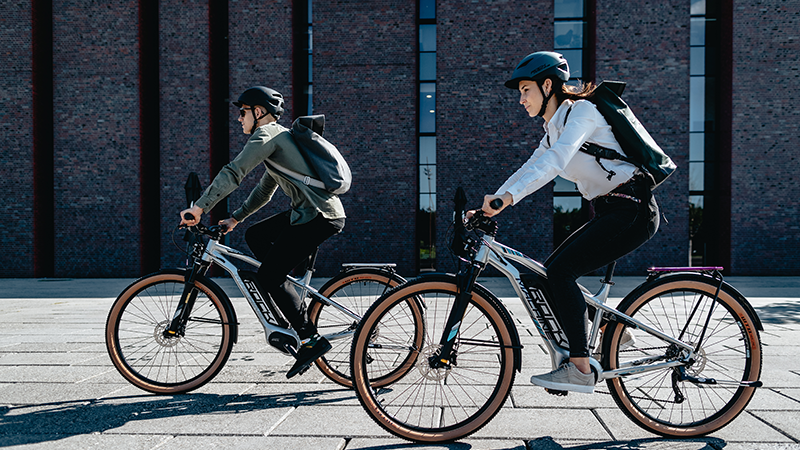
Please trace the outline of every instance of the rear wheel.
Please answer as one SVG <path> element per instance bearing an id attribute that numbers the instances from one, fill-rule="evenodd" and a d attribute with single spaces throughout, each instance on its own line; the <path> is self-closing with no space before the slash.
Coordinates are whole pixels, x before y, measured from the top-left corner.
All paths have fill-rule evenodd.
<path id="1" fill-rule="evenodd" d="M 425 279 L 410 282 L 394 290 L 376 302 L 363 318 L 353 342 L 352 357 L 354 384 L 359 400 L 369 414 L 380 426 L 397 436 L 420 442 L 445 442 L 461 438 L 475 432 L 491 420 L 503 405 L 510 392 L 515 375 L 515 366 L 512 336 L 502 314 L 493 300 L 474 292 L 464 315 L 456 340 L 456 356 L 444 368 L 437 364 L 439 345 L 448 316 L 458 295 L 458 289 L 451 277 L 440 280 Z M 425 314 L 423 339 L 417 336 L 409 306 L 414 303 L 422 304 Z M 395 371 L 404 364 L 403 376 L 381 383 L 383 373 Z M 416 356 L 412 359 L 404 358 L 412 350 Z"/>
<path id="2" fill-rule="evenodd" d="M 158 394 L 178 394 L 199 388 L 215 377 L 225 364 L 232 350 L 233 343 L 231 319 L 220 297 L 213 288 L 200 281 L 195 282 L 197 297 L 190 317 L 183 332 L 175 336 L 165 336 L 164 332 L 169 326 L 184 289 L 184 274 L 160 272 L 139 280 L 127 288 L 114 303 L 108 317 L 106 327 L 106 339 L 107 349 L 112 362 L 122 376 L 141 389 Z"/>
<path id="3" fill-rule="evenodd" d="M 700 379 L 714 379 L 718 384 L 706 384 L 679 380 L 679 367 L 645 372 L 608 380 L 608 385 L 616 402 L 629 418 L 642 427 L 657 434 L 673 437 L 690 437 L 708 434 L 728 424 L 742 412 L 754 394 L 755 388 L 740 383 L 759 380 L 761 369 L 761 345 L 756 320 L 734 294 L 723 288 L 714 301 L 719 281 L 697 274 L 682 274 L 663 278 L 645 286 L 639 295 L 631 296 L 618 307 L 620 311 L 645 324 L 691 345 L 697 349 L 694 361 L 684 365 L 685 374 Z M 623 341 L 624 325 L 615 323 L 604 343 L 608 369 L 615 369 L 647 362 L 663 362 L 680 359 L 679 348 L 640 330 L 628 328 L 634 337 L 633 345 Z"/>
<path id="4" fill-rule="evenodd" d="M 326 335 L 333 348 L 315 362 L 320 371 L 331 380 L 345 387 L 352 387 L 352 378 L 350 374 L 350 348 L 358 321 L 344 314 L 332 306 L 327 305 L 315 299 L 309 307 L 309 318 L 316 326 L 320 335 Z M 341 273 L 326 283 L 319 291 L 322 295 L 340 304 L 361 317 L 377 299 L 394 287 L 406 281 L 394 272 L 369 267 L 350 270 Z M 417 311 L 416 315 L 421 318 L 421 312 Z"/>

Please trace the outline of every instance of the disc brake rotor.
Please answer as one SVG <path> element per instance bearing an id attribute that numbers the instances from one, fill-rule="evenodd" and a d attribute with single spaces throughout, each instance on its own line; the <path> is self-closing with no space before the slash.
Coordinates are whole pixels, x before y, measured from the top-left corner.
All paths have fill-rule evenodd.
<path id="1" fill-rule="evenodd" d="M 423 377 L 432 381 L 442 381 L 447 378 L 451 370 L 451 366 L 435 368 L 431 367 L 429 359 L 439 353 L 438 352 L 441 346 L 437 344 L 433 345 L 430 345 L 422 349 L 420 353 L 420 357 L 417 360 L 416 366 Z"/>
<path id="2" fill-rule="evenodd" d="M 174 347 L 180 342 L 181 338 L 179 335 L 172 337 L 168 337 L 164 335 L 164 331 L 169 327 L 171 320 L 164 320 L 164 321 L 157 323 L 153 334 L 156 342 L 163 347 Z"/>

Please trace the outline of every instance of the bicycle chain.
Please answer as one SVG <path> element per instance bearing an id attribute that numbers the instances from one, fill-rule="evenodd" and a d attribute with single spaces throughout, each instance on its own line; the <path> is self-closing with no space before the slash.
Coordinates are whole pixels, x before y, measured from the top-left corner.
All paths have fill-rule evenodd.
<path id="1" fill-rule="evenodd" d="M 673 400 L 663 400 L 655 399 L 648 397 L 629 395 L 630 398 L 642 400 L 647 400 L 655 402 L 670 403 L 677 404 L 680 403 Z M 652 347 L 648 348 L 637 348 L 631 349 L 619 350 L 620 353 L 625 352 L 641 351 L 658 350 L 662 350 L 668 347 Z M 610 391 L 595 391 L 595 393 L 602 394 L 612 395 Z"/>

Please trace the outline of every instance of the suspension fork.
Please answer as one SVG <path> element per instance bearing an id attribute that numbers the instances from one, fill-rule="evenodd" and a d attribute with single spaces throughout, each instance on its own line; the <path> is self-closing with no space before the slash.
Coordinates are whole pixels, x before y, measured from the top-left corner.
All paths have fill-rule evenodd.
<path id="1" fill-rule="evenodd" d="M 480 263 L 472 262 L 466 272 L 460 272 L 457 276 L 457 296 L 452 309 L 450 313 L 440 341 L 440 351 L 433 355 L 430 359 L 429 363 L 435 368 L 448 367 L 455 359 L 454 347 L 455 339 L 458 334 L 465 312 L 472 294 L 472 290 L 479 274 L 483 271 Z"/>
<path id="2" fill-rule="evenodd" d="M 191 314 L 199 291 L 195 286 L 195 281 L 198 275 L 204 275 L 207 271 L 210 265 L 208 262 L 196 258 L 194 265 L 186 271 L 184 289 L 177 307 L 169 326 L 163 333 L 165 337 L 183 336 L 186 324 Z"/>

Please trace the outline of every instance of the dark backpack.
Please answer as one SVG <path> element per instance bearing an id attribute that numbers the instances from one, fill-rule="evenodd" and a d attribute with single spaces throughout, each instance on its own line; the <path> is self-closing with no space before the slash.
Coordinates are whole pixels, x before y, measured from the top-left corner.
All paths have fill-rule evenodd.
<path id="1" fill-rule="evenodd" d="M 272 167 L 305 184 L 322 189 L 337 195 L 346 193 L 350 188 L 352 180 L 352 175 L 348 165 L 337 148 L 323 137 L 325 120 L 325 115 L 299 116 L 293 123 L 290 132 L 303 157 L 317 175 L 318 179 L 298 173 L 282 166 L 270 160 L 266 160 Z"/>
<path id="2" fill-rule="evenodd" d="M 613 149 L 608 149 L 594 144 L 584 143 L 580 150 L 595 157 L 598 163 L 608 173 L 610 179 L 615 173 L 606 169 L 599 159 L 621 160 L 631 163 L 647 174 L 650 178 L 654 187 L 659 185 L 676 170 L 677 166 L 662 150 L 635 116 L 628 106 L 620 97 L 626 85 L 624 82 L 604 81 L 597 87 L 587 99 L 592 102 L 610 125 L 616 139 L 627 156 L 622 155 Z M 571 109 L 567 113 L 567 118 Z"/>

